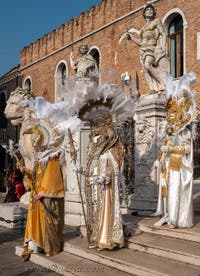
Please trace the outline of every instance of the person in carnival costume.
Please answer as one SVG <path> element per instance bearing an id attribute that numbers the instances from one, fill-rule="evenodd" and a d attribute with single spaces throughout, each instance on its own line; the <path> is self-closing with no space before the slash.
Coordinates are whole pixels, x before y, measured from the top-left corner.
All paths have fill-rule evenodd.
<path id="1" fill-rule="evenodd" d="M 22 150 L 32 157 L 34 165 L 32 169 L 22 168 L 24 172 L 24 184 L 26 189 L 30 191 L 30 196 L 26 228 L 24 240 L 24 250 L 21 257 L 22 261 L 27 261 L 30 257 L 31 253 L 38 252 L 38 249 L 43 251 L 48 257 L 59 253 L 62 249 L 62 235 L 64 223 L 64 186 L 61 168 L 64 154 L 67 142 L 66 137 L 68 128 L 71 128 L 72 132 L 76 130 L 80 123 L 80 119 L 73 117 L 69 117 L 66 111 L 66 107 L 62 104 L 52 104 L 39 97 L 28 100 L 25 103 L 29 109 L 29 122 L 28 127 L 24 130 L 23 134 L 26 139 Z"/>
<path id="2" fill-rule="evenodd" d="M 86 225 L 89 235 L 89 248 L 96 248 L 100 250 L 108 249 L 112 250 L 116 247 L 120 248 L 124 246 L 124 237 L 121 212 L 120 208 L 119 189 L 120 185 L 124 185 L 122 172 L 124 156 L 124 150 L 119 135 L 116 134 L 116 128 L 123 122 L 128 120 L 128 118 L 133 116 L 134 110 L 134 103 L 132 99 L 126 95 L 114 85 L 101 85 L 98 89 L 85 94 L 86 101 L 83 100 L 83 104 L 79 102 L 80 106 L 78 110 L 79 118 L 85 122 L 89 122 L 91 129 L 90 139 L 87 156 L 87 166 L 83 169 L 77 169 L 85 175 L 85 190 L 87 217 Z"/>
<path id="3" fill-rule="evenodd" d="M 197 113 L 194 93 L 189 88 L 190 84 L 195 81 L 195 73 L 190 73 L 181 77 L 178 84 L 174 84 L 170 76 L 165 76 L 166 90 L 166 125 L 163 145 L 161 147 L 161 153 L 155 165 L 159 168 L 159 180 L 160 190 L 158 202 L 161 202 L 161 198 L 163 198 L 164 206 L 164 213 L 162 218 L 154 224 L 155 227 L 159 227 L 165 223 L 169 224 L 171 228 L 177 227 L 182 228 L 188 228 L 193 226 L 193 202 L 192 198 L 193 180 L 193 140 L 195 128 L 194 127 L 194 123 Z M 157 212 L 162 214 L 162 209 L 161 204 L 158 204 Z"/>

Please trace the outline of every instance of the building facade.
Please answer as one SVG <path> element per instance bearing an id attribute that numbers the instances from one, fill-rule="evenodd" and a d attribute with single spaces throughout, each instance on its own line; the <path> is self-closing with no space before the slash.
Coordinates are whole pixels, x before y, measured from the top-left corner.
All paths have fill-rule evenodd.
<path id="1" fill-rule="evenodd" d="M 58 101 L 58 92 L 61 88 L 64 92 L 68 77 L 76 75 L 73 69 L 70 65 L 70 55 L 72 51 L 77 59 L 79 56 L 78 50 L 80 45 L 84 43 L 89 46 L 89 52 L 97 62 L 99 69 L 99 83 L 114 83 L 122 86 L 121 75 L 127 72 L 131 78 L 134 86 L 142 94 L 147 94 L 149 89 L 142 71 L 139 55 L 139 47 L 131 41 L 125 40 L 119 43 L 120 39 L 125 32 L 131 28 L 140 29 L 146 24 L 143 15 L 143 10 L 145 5 L 145 1 L 137 0 L 102 0 L 102 2 L 91 7 L 90 10 L 83 12 L 77 17 L 75 17 L 41 38 L 22 49 L 20 55 L 20 64 L 19 68 L 21 75 L 21 84 L 23 88 L 33 90 L 37 96 L 42 96 L 52 102 Z M 200 21 L 199 12 L 200 0 L 193 1 L 175 0 L 153 0 L 147 2 L 154 5 L 157 14 L 155 15 L 161 20 L 167 35 L 167 53 L 170 59 L 170 68 L 171 74 L 175 82 L 182 74 L 193 71 L 197 74 L 197 84 L 194 88 L 197 96 L 197 102 L 200 103 L 200 90 L 199 86 L 200 78 Z M 80 205 L 78 208 L 79 197 L 76 188 L 74 191 L 74 176 L 68 172 L 68 183 L 67 187 L 68 191 L 66 198 L 70 200 L 70 208 L 79 209 L 79 214 L 81 211 Z M 195 145 L 196 177 L 199 177 L 199 139 Z M 82 137 L 87 130 L 83 130 L 78 139 Z M 83 139 L 82 144 L 86 145 L 86 140 Z M 73 169 L 69 166 L 69 172 Z"/>
<path id="2" fill-rule="evenodd" d="M 0 78 L 0 156 L 1 160 L 0 165 L 0 175 L 4 175 L 4 169 L 10 165 L 13 169 L 15 165 L 13 161 L 10 157 L 2 146 L 9 144 L 8 143 L 9 139 L 13 140 L 14 142 L 18 142 L 19 136 L 19 128 L 17 127 L 12 126 L 9 120 L 7 120 L 4 114 L 6 103 L 9 97 L 11 92 L 15 90 L 18 86 L 21 86 L 21 79 L 19 70 L 19 66 L 12 68 L 8 73 L 7 73 Z M 0 181 L 0 192 L 4 191 L 3 181 Z M 0 178 L 3 179 L 3 177 Z"/>
<path id="3" fill-rule="evenodd" d="M 143 1 L 137 0 L 103 0 L 101 3 L 94 6 L 89 10 L 82 13 L 77 17 L 59 27 L 21 50 L 20 61 L 20 67 L 23 86 L 31 85 L 32 89 L 39 95 L 43 96 L 52 102 L 56 101 L 56 94 L 58 85 L 63 85 L 62 78 L 75 74 L 70 65 L 70 54 L 72 50 L 77 57 L 78 55 L 78 47 L 83 43 L 88 44 L 91 54 L 97 59 L 100 70 L 100 82 L 116 83 L 121 84 L 121 74 L 127 72 L 131 75 L 133 82 L 138 86 L 141 93 L 147 93 L 148 89 L 141 68 L 139 57 L 139 48 L 131 41 L 127 41 L 119 45 L 119 40 L 123 33 L 132 27 L 139 29 L 145 24 L 142 12 L 144 5 Z M 158 18 L 160 18 L 165 28 L 168 38 L 168 54 L 171 60 L 171 73 L 175 80 L 184 73 L 191 71 L 197 72 L 197 83 L 199 83 L 200 77 L 200 31 L 199 26 L 200 20 L 198 12 L 200 0 L 189 2 L 181 0 L 155 0 L 150 2 L 155 6 Z M 196 85 L 197 100 L 200 101 L 200 94 Z"/>

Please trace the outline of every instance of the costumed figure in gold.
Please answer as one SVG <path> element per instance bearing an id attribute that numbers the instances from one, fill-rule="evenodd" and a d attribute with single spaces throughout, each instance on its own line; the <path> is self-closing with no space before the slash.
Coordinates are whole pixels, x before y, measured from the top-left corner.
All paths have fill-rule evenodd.
<path id="1" fill-rule="evenodd" d="M 64 223 L 64 184 L 61 170 L 62 166 L 63 156 L 66 149 L 66 141 L 67 131 L 69 127 L 73 126 L 72 130 L 79 126 L 80 120 L 73 118 L 69 118 L 65 111 L 64 106 L 57 104 L 51 104 L 39 97 L 31 100 L 26 103 L 29 107 L 31 111 L 29 121 L 29 125 L 23 133 L 26 143 L 24 143 L 22 150 L 28 155 L 32 154 L 33 166 L 31 170 L 25 167 L 21 168 L 24 173 L 24 184 L 26 189 L 30 191 L 30 195 L 26 228 L 24 240 L 24 250 L 21 257 L 22 261 L 27 261 L 30 257 L 31 252 L 37 253 L 41 249 L 48 257 L 59 253 L 62 249 L 62 235 Z"/>
<path id="2" fill-rule="evenodd" d="M 90 148 L 89 147 L 86 175 L 86 187 L 87 209 L 88 211 L 87 216 L 91 235 L 90 240 L 91 246 L 94 245 L 100 249 L 112 249 L 117 246 L 123 248 L 124 240 L 119 198 L 119 188 L 122 170 L 123 152 L 123 148 L 118 137 L 114 133 L 113 125 L 105 118 L 100 118 L 104 120 L 100 122 L 95 122 L 92 126 Z"/>
<path id="3" fill-rule="evenodd" d="M 133 116 L 134 104 L 132 99 L 114 87 L 107 85 L 92 95 L 90 93 L 90 99 L 86 102 L 79 112 L 79 116 L 81 120 L 89 122 L 91 127 L 91 131 L 90 140 L 88 148 L 87 160 L 87 164 L 82 173 L 85 175 L 86 182 L 85 187 L 85 192 L 87 212 L 87 226 L 89 234 L 89 248 L 97 248 L 98 250 L 120 248 L 124 246 L 124 237 L 121 212 L 120 207 L 119 189 L 123 184 L 123 174 L 122 174 L 124 155 L 124 150 L 119 137 L 115 132 L 117 125 Z"/>
<path id="4" fill-rule="evenodd" d="M 29 192 L 30 190 L 30 199 L 29 203 L 27 221 L 24 242 L 25 249 L 22 258 L 26 259 L 28 256 L 27 252 L 37 251 L 38 248 L 42 248 L 47 255 L 54 255 L 59 253 L 62 248 L 62 234 L 64 223 L 64 188 L 59 159 L 57 156 L 51 158 L 45 163 L 35 160 L 33 171 L 25 169 L 24 185 Z M 33 150 L 39 150 L 44 146 L 42 142 L 44 135 L 41 128 L 35 125 L 30 128 L 24 135 L 31 135 L 31 139 L 33 140 Z M 33 139 L 39 140 L 36 144 Z"/>
<path id="5" fill-rule="evenodd" d="M 161 147 L 161 153 L 156 163 L 156 165 L 159 170 L 158 180 L 160 187 L 160 193 L 159 197 L 163 197 L 164 209 L 164 213 L 162 218 L 154 224 L 155 227 L 159 227 L 165 223 L 169 224 L 171 228 L 177 227 L 184 228 L 188 228 L 193 226 L 193 202 L 192 198 L 193 180 L 193 146 L 194 128 L 193 124 L 196 118 L 196 108 L 194 96 L 189 87 L 189 86 L 195 79 L 195 73 L 190 73 L 185 75 L 180 79 L 178 84 L 173 84 L 172 80 L 169 76 L 165 78 L 166 84 L 167 99 L 166 106 L 166 120 L 165 137 L 163 145 Z M 157 212 L 162 211 L 159 206 L 158 205 Z M 157 200 L 160 202 L 161 198 Z"/>

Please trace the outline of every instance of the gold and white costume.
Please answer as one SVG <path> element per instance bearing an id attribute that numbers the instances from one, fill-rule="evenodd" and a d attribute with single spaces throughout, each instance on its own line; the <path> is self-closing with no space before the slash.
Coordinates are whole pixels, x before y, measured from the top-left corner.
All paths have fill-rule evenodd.
<path id="1" fill-rule="evenodd" d="M 154 224 L 154 226 L 158 227 L 167 222 L 171 227 L 188 228 L 193 226 L 193 202 L 192 198 L 193 180 L 193 123 L 196 117 L 196 109 L 194 95 L 189 88 L 189 84 L 194 81 L 195 77 L 194 73 L 189 73 L 180 79 L 178 86 L 174 85 L 169 77 L 166 77 L 166 91 L 167 89 L 166 117 L 165 140 L 161 149 L 161 153 L 158 167 L 160 171 L 159 179 L 160 191 L 158 201 L 157 213 L 162 212 L 161 203 L 161 198 L 165 199 L 164 206 L 165 211 L 164 215 L 159 221 Z"/>
<path id="2" fill-rule="evenodd" d="M 119 187 L 121 178 L 121 164 L 119 164 L 118 157 L 115 153 L 116 151 L 116 146 L 120 146 L 116 139 L 116 142 L 106 148 L 103 152 L 96 156 L 90 155 L 90 158 L 92 158 L 91 163 L 88 159 L 88 173 L 86 176 L 86 195 L 88 199 L 87 203 L 88 219 L 89 226 L 91 235 L 90 242 L 95 244 L 99 249 L 112 249 L 117 246 L 122 248 L 124 245 L 124 237 L 123 233 L 122 220 L 120 208 L 119 195 Z"/>
<path id="3" fill-rule="evenodd" d="M 186 128 L 179 133 L 172 137 L 172 146 L 171 150 L 169 154 L 168 172 L 169 176 L 168 185 L 168 208 L 169 224 L 175 227 L 193 227 L 193 202 L 192 198 L 193 180 L 193 155 L 192 136 L 191 129 Z"/>
<path id="4" fill-rule="evenodd" d="M 124 157 L 124 150 L 120 138 L 117 134 L 116 129 L 121 124 L 128 121 L 128 119 L 133 117 L 134 113 L 134 104 L 133 99 L 120 90 L 117 85 L 109 84 L 99 86 L 97 90 L 86 90 L 86 93 L 81 97 L 76 96 L 75 101 L 79 107 L 78 113 L 81 120 L 89 122 L 91 129 L 91 137 L 88 148 L 87 159 L 87 163 L 84 172 L 86 179 L 85 191 L 86 205 L 86 224 L 88 236 L 89 247 L 96 247 L 100 250 L 107 249 L 111 249 L 124 246 L 124 238 L 121 211 L 120 206 L 119 187 L 123 186 L 122 170 Z"/>

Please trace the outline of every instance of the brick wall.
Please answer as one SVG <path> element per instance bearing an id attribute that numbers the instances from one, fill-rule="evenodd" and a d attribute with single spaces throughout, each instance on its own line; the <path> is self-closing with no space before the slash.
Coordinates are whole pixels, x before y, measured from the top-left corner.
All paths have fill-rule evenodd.
<path id="1" fill-rule="evenodd" d="M 20 63 L 23 79 L 30 75 L 32 79 L 33 89 L 37 95 L 41 95 L 54 102 L 55 88 L 54 76 L 56 67 L 60 60 L 64 60 L 67 62 L 70 76 L 75 74 L 70 67 L 69 60 L 70 53 L 73 49 L 76 58 L 78 56 L 78 48 L 80 44 L 87 43 L 89 47 L 96 46 L 101 50 L 101 57 L 102 82 L 116 82 L 120 84 L 120 74 L 126 71 L 130 73 L 134 82 L 136 72 L 138 73 L 140 82 L 140 91 L 145 94 L 148 89 L 142 72 L 139 60 L 139 49 L 133 42 L 129 41 L 125 44 L 119 45 L 119 39 L 124 32 L 131 27 L 140 29 L 145 23 L 143 18 L 141 9 L 145 1 L 137 0 L 103 0 L 101 4 L 97 4 L 73 19 L 69 22 L 63 24 L 59 27 L 30 45 L 21 50 Z M 200 0 L 193 1 L 175 0 L 156 0 L 154 4 L 157 11 L 157 15 L 161 20 L 169 10 L 177 8 L 181 9 L 185 16 L 187 23 L 187 27 L 185 30 L 186 48 L 185 46 L 186 58 L 186 72 L 191 70 L 197 73 L 197 84 L 195 88 L 198 94 L 198 100 L 200 103 L 200 91 L 199 87 L 200 77 L 200 62 L 196 59 L 197 49 L 197 34 L 200 30 L 200 19 L 199 12 Z M 128 16 L 118 20 L 117 19 L 133 11 L 133 13 Z M 115 23 L 111 24 L 112 20 Z"/>

